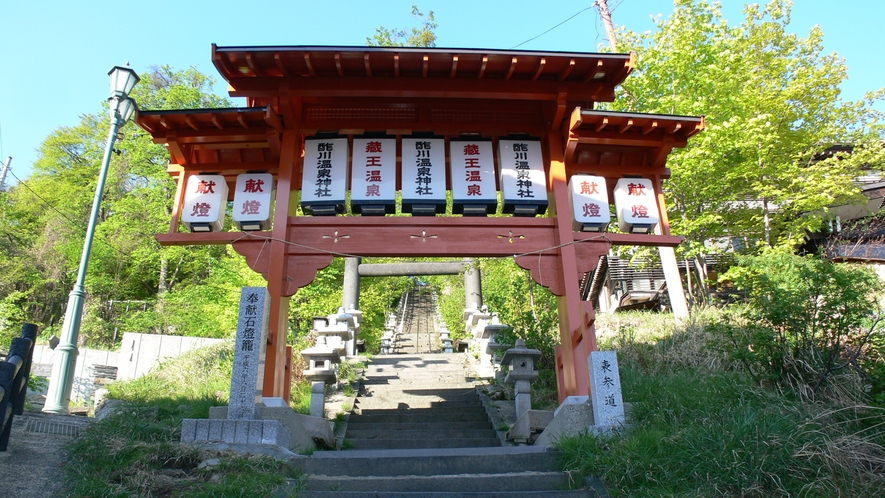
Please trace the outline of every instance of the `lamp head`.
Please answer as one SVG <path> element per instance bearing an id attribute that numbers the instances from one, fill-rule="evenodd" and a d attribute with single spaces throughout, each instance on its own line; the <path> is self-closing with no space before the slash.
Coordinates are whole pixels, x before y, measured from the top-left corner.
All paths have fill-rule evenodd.
<path id="1" fill-rule="evenodd" d="M 120 96 L 121 94 L 128 97 L 129 94 L 140 79 L 136 72 L 132 69 L 128 67 L 115 66 L 109 71 L 111 96 Z"/>
<path id="2" fill-rule="evenodd" d="M 118 110 L 120 118 L 122 123 L 126 123 L 138 109 L 137 104 L 132 98 L 127 97 L 119 101 L 118 106 Z"/>

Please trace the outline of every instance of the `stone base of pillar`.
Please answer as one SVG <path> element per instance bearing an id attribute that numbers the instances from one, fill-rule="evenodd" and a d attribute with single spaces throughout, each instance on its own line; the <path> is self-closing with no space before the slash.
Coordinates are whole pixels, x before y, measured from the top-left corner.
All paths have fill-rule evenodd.
<path id="1" fill-rule="evenodd" d="M 311 392 L 310 415 L 316 417 L 324 418 L 325 394 L 325 381 L 312 381 Z"/>
<path id="2" fill-rule="evenodd" d="M 521 417 L 527 413 L 531 408 L 530 382 L 526 380 L 520 380 L 515 383 L 515 409 L 517 418 Z"/>

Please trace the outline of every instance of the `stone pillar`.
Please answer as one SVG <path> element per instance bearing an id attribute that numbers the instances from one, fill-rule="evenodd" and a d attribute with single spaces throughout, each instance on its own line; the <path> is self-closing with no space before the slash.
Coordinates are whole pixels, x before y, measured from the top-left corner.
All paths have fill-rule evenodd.
<path id="1" fill-rule="evenodd" d="M 318 380 L 312 381 L 311 389 L 310 415 L 316 417 L 324 418 L 325 390 L 326 381 Z"/>
<path id="2" fill-rule="evenodd" d="M 465 266 L 464 280 L 465 296 L 465 309 L 477 309 L 481 308 L 483 303 L 481 285 L 481 274 L 480 269 L 471 262 L 470 264 Z"/>
<path id="3" fill-rule="evenodd" d="M 361 278 L 359 274 L 359 266 L 361 262 L 361 258 L 350 258 L 345 258 L 345 262 L 343 286 L 343 298 L 342 307 L 346 310 L 359 310 L 359 298 Z M 356 354 L 356 342 L 357 338 L 353 337 L 346 342 L 346 350 L 348 356 Z"/>
<path id="4" fill-rule="evenodd" d="M 517 380 L 514 385 L 515 397 L 515 410 L 518 418 L 527 413 L 531 408 L 531 400 L 530 381 L 526 380 Z"/>

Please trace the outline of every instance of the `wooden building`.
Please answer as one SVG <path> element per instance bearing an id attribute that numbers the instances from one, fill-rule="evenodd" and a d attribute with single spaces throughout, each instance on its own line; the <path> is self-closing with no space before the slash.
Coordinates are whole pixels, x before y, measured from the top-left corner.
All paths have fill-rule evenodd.
<path id="1" fill-rule="evenodd" d="M 456 257 L 510 256 L 560 299 L 561 344 L 556 353 L 560 397 L 589 394 L 588 356 L 596 347 L 593 304 L 581 299 L 580 282 L 612 245 L 678 246 L 682 238 L 670 235 L 661 183 L 670 176 L 666 164 L 668 154 L 704 128 L 704 118 L 600 111 L 595 104 L 614 100 L 616 87 L 635 69 L 633 54 L 608 54 L 426 48 L 328 47 L 212 47 L 212 60 L 234 97 L 246 97 L 247 108 L 138 112 L 137 123 L 168 148 L 171 157 L 168 172 L 179 182 L 170 230 L 155 237 L 162 244 L 231 244 L 267 281 L 272 303 L 263 394 L 288 398 L 288 366 L 292 356 L 285 343 L 288 299 L 337 256 Z M 445 141 L 446 189 L 452 191 L 456 178 L 453 141 L 481 141 L 495 150 L 520 139 L 537 143 L 543 159 L 543 186 L 549 206 L 546 217 L 518 208 L 513 215 L 489 217 L 455 198 L 455 212 L 479 216 L 424 211 L 405 216 L 341 216 L 322 208 L 310 216 L 295 216 L 300 196 L 313 192 L 314 184 L 303 184 L 305 168 L 316 160 L 305 156 L 305 146 L 324 136 L 350 146 L 367 137 L 396 144 L 396 190 L 406 193 L 412 187 L 402 183 L 404 168 L 411 159 L 403 150 L 404 141 L 415 137 Z M 237 176 L 251 171 L 273 175 L 276 196 L 269 227 L 254 231 L 187 231 L 182 222 L 189 178 L 196 175 L 219 174 L 228 185 L 229 200 L 234 200 Z M 605 178 L 609 200 L 619 179 L 638 177 L 650 180 L 649 205 L 660 213 L 658 236 L 649 228 L 638 233 L 576 231 L 568 189 L 569 179 L 580 173 Z M 363 180 L 353 174 L 347 180 L 349 188 Z M 496 191 L 501 190 L 502 176 L 495 174 Z M 494 156 L 495 167 L 502 171 L 501 156 Z"/>

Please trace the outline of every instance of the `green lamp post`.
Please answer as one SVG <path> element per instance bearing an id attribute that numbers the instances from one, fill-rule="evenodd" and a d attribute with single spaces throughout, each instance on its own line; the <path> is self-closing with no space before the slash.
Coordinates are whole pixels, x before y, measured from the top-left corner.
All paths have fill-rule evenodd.
<path id="1" fill-rule="evenodd" d="M 102 196 L 108 172 L 111 155 L 118 131 L 131 117 L 137 108 L 135 101 L 128 96 L 140 78 L 135 71 L 128 67 L 115 66 L 109 73 L 111 94 L 109 98 L 111 127 L 109 132 L 82 253 L 76 282 L 70 294 L 64 320 L 61 341 L 56 348 L 51 376 L 43 412 L 66 414 L 69 406 L 78 349 L 77 345 L 85 296 L 84 284 Z"/>

